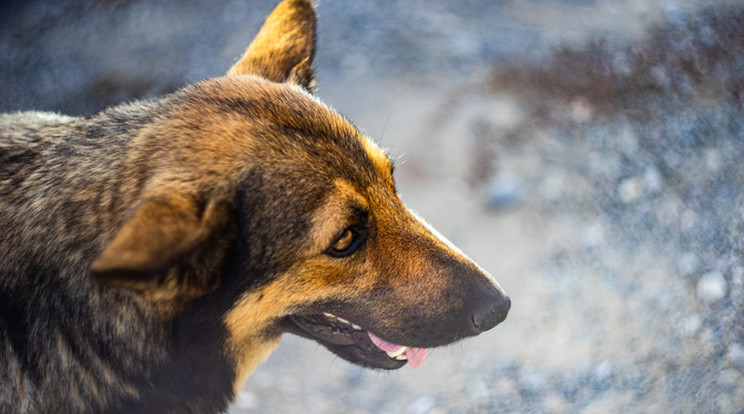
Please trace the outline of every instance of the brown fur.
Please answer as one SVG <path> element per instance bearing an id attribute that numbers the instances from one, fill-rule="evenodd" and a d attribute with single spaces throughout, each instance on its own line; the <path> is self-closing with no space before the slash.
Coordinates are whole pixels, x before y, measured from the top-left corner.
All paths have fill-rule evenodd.
<path id="1" fill-rule="evenodd" d="M 396 194 L 391 162 L 384 152 L 346 120 L 309 93 L 313 81 L 310 69 L 315 42 L 315 15 L 309 0 L 285 0 L 276 8 L 241 60 L 224 77 L 204 81 L 157 100 L 115 107 L 86 119 L 36 113 L 0 115 L 0 330 L 0 411 L 216 412 L 225 409 L 252 370 L 275 348 L 283 331 L 311 337 L 346 359 L 366 366 L 391 369 L 402 366 L 371 344 L 367 331 L 410 347 L 440 346 L 489 329 L 505 319 L 510 301 L 493 279 L 406 209 Z M 364 331 L 348 331 L 340 345 L 323 325 L 306 322 L 327 311 L 362 326 Z M 354 234 L 354 249 L 343 253 L 331 249 L 342 234 Z"/>

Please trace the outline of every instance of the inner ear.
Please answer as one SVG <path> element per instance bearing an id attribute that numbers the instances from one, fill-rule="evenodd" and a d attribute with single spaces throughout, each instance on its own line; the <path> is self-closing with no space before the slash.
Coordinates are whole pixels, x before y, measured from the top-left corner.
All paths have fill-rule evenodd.
<path id="1" fill-rule="evenodd" d="M 238 62 L 228 71 L 227 75 L 256 75 L 275 82 L 287 82 L 299 85 L 310 91 L 313 87 L 312 61 L 314 56 L 316 33 L 316 17 L 311 0 L 283 0 L 268 17 L 261 29 Z"/>
<path id="2" fill-rule="evenodd" d="M 210 202 L 202 204 L 188 197 L 170 195 L 146 198 L 137 208 L 111 241 L 93 262 L 90 269 L 92 275 L 102 283 L 144 291 L 151 290 L 156 286 L 167 270 L 185 259 L 218 228 L 225 218 L 225 213 L 218 203 Z"/>

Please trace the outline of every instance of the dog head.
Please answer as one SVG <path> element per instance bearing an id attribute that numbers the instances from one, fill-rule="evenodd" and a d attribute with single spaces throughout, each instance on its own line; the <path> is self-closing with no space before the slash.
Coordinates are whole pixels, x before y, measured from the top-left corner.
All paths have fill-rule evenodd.
<path id="1" fill-rule="evenodd" d="M 341 357 L 364 366 L 391 369 L 410 363 L 418 366 L 427 347 L 444 345 L 486 331 L 504 320 L 510 307 L 509 299 L 493 278 L 402 204 L 396 192 L 391 159 L 347 120 L 312 95 L 312 60 L 315 44 L 315 14 L 308 0 L 285 0 L 276 8 L 246 52 L 225 77 L 211 79 L 180 91 L 160 101 L 157 117 L 137 135 L 137 150 L 127 156 L 133 170 L 143 171 L 141 198 L 129 207 L 116 234 L 112 234 L 91 266 L 92 275 L 106 284 L 133 289 L 165 308 L 163 312 L 176 319 L 186 306 L 198 310 L 201 303 L 219 309 L 220 323 L 226 329 L 226 351 L 238 366 L 238 384 L 275 345 L 281 332 L 290 332 L 316 340 Z"/>

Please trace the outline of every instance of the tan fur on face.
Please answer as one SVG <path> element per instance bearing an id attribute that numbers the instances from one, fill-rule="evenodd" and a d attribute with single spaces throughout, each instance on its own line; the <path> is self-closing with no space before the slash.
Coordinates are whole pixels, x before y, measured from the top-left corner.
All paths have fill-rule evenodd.
<path id="1" fill-rule="evenodd" d="M 279 319 L 288 315 L 293 307 L 313 301 L 332 297 L 339 294 L 338 286 L 334 289 L 327 283 L 321 283 L 320 275 L 337 274 L 338 270 L 328 266 L 328 259 L 322 254 L 347 220 L 347 208 L 350 201 L 366 204 L 364 198 L 346 181 L 336 180 L 334 190 L 314 215 L 311 232 L 305 253 L 306 261 L 295 265 L 275 282 L 257 292 L 246 295 L 238 301 L 225 318 L 229 336 L 228 342 L 238 367 L 235 385 L 237 391 L 259 363 L 263 361 L 278 344 L 280 338 L 264 337 L 264 331 Z M 340 292 L 348 295 L 348 290 Z"/>
<path id="2" fill-rule="evenodd" d="M 377 160 L 376 165 L 379 181 L 370 187 L 359 189 L 346 180 L 338 179 L 334 180 L 334 189 L 313 214 L 312 228 L 309 232 L 304 252 L 300 256 L 305 259 L 294 265 L 274 282 L 259 291 L 245 296 L 234 306 L 225 319 L 229 337 L 228 343 L 239 368 L 235 386 L 238 390 L 256 366 L 278 344 L 278 338 L 261 336 L 280 319 L 291 314 L 297 307 L 318 301 L 368 296 L 381 282 L 393 286 L 397 291 L 396 300 L 405 301 L 414 298 L 431 303 L 443 303 L 442 292 L 450 290 L 450 284 L 444 279 L 439 283 L 431 282 L 437 289 L 427 289 L 418 277 L 424 269 L 435 279 L 437 271 L 430 262 L 416 255 L 401 255 L 396 252 L 416 247 L 397 244 L 397 233 L 414 231 L 422 239 L 433 239 L 432 235 L 407 211 L 393 191 L 389 159 L 371 142 L 364 148 L 374 151 L 369 157 Z M 350 206 L 361 206 L 371 211 L 378 221 L 378 240 L 370 241 L 365 256 L 369 259 L 351 263 L 329 257 L 323 253 L 349 222 Z M 396 268 L 395 272 L 385 273 L 392 267 Z"/>

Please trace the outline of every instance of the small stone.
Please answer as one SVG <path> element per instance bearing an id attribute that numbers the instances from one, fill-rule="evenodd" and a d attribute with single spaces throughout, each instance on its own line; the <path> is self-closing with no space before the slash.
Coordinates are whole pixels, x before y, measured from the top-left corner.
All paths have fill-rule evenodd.
<path id="1" fill-rule="evenodd" d="M 707 273 L 700 278 L 697 285 L 697 297 L 702 301 L 708 303 L 712 303 L 724 298 L 727 292 L 727 283 L 721 272 L 717 271 L 713 271 L 708 273 Z"/>
<path id="2" fill-rule="evenodd" d="M 413 414 L 422 414 L 430 412 L 436 405 L 436 401 L 435 398 L 429 395 L 423 395 L 415 400 L 411 405 L 409 405 L 406 412 Z"/>
<path id="3" fill-rule="evenodd" d="M 629 128 L 624 128 L 621 132 L 616 138 L 616 142 L 619 150 L 623 153 L 627 155 L 631 155 L 637 152 L 638 148 L 638 140 L 636 134 Z"/>
<path id="4" fill-rule="evenodd" d="M 668 74 L 666 69 L 660 65 L 652 67 L 650 72 L 652 79 L 656 82 L 658 86 L 662 87 L 664 89 L 668 89 L 670 85 L 670 77 Z"/>
<path id="5" fill-rule="evenodd" d="M 699 260 L 695 254 L 691 252 L 683 253 L 677 262 L 679 271 L 683 275 L 688 275 L 694 272 L 697 268 Z"/>
<path id="6" fill-rule="evenodd" d="M 629 204 L 634 202 L 638 200 L 643 194 L 643 180 L 638 177 L 633 177 L 625 180 L 621 182 L 619 186 L 617 191 L 620 198 L 621 202 L 625 204 Z"/>
<path id="7" fill-rule="evenodd" d="M 578 124 L 584 124 L 588 122 L 592 119 L 594 110 L 587 100 L 583 99 L 575 99 L 571 104 L 571 116 L 574 122 Z"/>
<path id="8" fill-rule="evenodd" d="M 720 152 L 715 148 L 711 148 L 706 150 L 704 154 L 706 169 L 711 173 L 715 173 L 719 171 L 722 163 L 721 158 Z"/>
<path id="9" fill-rule="evenodd" d="M 644 171 L 643 178 L 643 183 L 648 191 L 652 193 L 657 193 L 662 190 L 663 186 L 663 179 L 661 175 L 657 169 L 653 167 L 649 167 Z"/>
<path id="10" fill-rule="evenodd" d="M 680 330 L 682 335 L 689 337 L 693 337 L 699 330 L 702 326 L 703 322 L 702 318 L 698 315 L 690 315 L 684 319 L 681 323 Z"/>
<path id="11" fill-rule="evenodd" d="M 522 378 L 522 387 L 532 392 L 537 392 L 543 390 L 543 388 L 547 386 L 548 382 L 548 377 L 543 373 L 538 371 L 535 371 L 524 374 Z"/>
<path id="12" fill-rule="evenodd" d="M 717 352 L 716 336 L 713 330 L 709 327 L 704 327 L 699 333 L 697 337 L 697 342 L 700 347 L 701 351 L 701 355 L 712 355 Z"/>
<path id="13" fill-rule="evenodd" d="M 599 246 L 604 242 L 605 236 L 605 232 L 603 227 L 600 222 L 596 222 L 584 228 L 582 234 L 582 241 L 585 246 L 591 248 Z"/>
<path id="14" fill-rule="evenodd" d="M 471 381 L 466 390 L 469 400 L 480 403 L 484 403 L 488 402 L 493 390 L 482 380 L 474 380 L 476 381 Z"/>
<path id="15" fill-rule="evenodd" d="M 592 378 L 595 382 L 600 383 L 609 380 L 613 374 L 614 370 L 613 363 L 609 360 L 605 359 L 595 364 L 591 371 Z"/>
<path id="16" fill-rule="evenodd" d="M 686 231 L 696 230 L 695 228 L 698 222 L 698 216 L 693 210 L 687 209 L 681 213 L 680 218 L 680 224 L 679 226 L 681 230 Z"/>
<path id="17" fill-rule="evenodd" d="M 744 268 L 739 266 L 736 266 L 732 271 L 732 276 L 731 278 L 734 288 L 740 288 L 744 287 Z"/>
<path id="18" fill-rule="evenodd" d="M 497 211 L 502 210 L 516 206 L 520 204 L 524 201 L 525 195 L 524 185 L 520 177 L 511 173 L 502 173 L 492 179 L 488 189 L 488 196 L 487 205 L 493 210 Z"/>
<path id="19" fill-rule="evenodd" d="M 495 383 L 494 388 L 497 392 L 503 395 L 510 396 L 519 394 L 519 385 L 515 382 L 511 380 L 507 379 L 501 379 Z"/>
<path id="20" fill-rule="evenodd" d="M 565 184 L 567 180 L 563 174 L 556 172 L 548 175 L 540 185 L 538 189 L 538 194 L 548 201 L 557 201 L 563 196 L 566 191 Z"/>
<path id="21" fill-rule="evenodd" d="M 544 399 L 543 404 L 544 412 L 549 413 L 561 413 L 570 411 L 571 406 L 567 400 L 559 393 L 551 392 Z"/>
<path id="22" fill-rule="evenodd" d="M 718 375 L 718 384 L 722 386 L 727 388 L 731 388 L 736 386 L 740 384 L 740 380 L 741 374 L 737 370 L 733 369 L 723 369 Z"/>
<path id="23" fill-rule="evenodd" d="M 737 343 L 733 343 L 728 347 L 728 351 L 726 357 L 726 361 L 732 366 L 740 369 L 744 369 L 744 345 Z"/>

